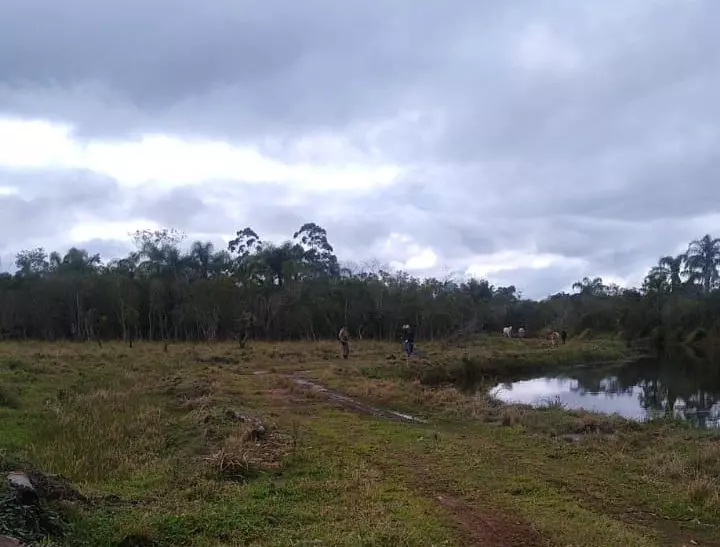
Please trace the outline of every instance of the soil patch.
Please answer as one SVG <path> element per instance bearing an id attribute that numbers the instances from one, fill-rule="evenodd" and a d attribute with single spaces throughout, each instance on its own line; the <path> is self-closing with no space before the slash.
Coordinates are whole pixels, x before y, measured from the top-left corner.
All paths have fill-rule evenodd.
<path id="1" fill-rule="evenodd" d="M 496 506 L 483 498 L 470 503 L 452 491 L 444 477 L 438 473 L 427 460 L 415 454 L 396 454 L 400 457 L 391 464 L 376 462 L 383 472 L 396 477 L 400 473 L 409 487 L 441 506 L 448 515 L 451 526 L 456 530 L 458 538 L 463 546 L 502 547 L 556 547 L 552 541 L 544 537 L 531 523 L 502 506 Z M 434 477 L 436 482 L 432 483 L 430 477 Z"/>
<path id="2" fill-rule="evenodd" d="M 480 510 L 471 506 L 466 502 L 445 492 L 433 496 L 436 501 L 451 514 L 463 539 L 463 545 L 490 547 L 504 547 L 508 546 L 525 547 L 551 547 L 551 543 L 540 536 L 539 532 L 526 522 L 513 518 L 505 512 L 490 508 L 484 507 Z"/>

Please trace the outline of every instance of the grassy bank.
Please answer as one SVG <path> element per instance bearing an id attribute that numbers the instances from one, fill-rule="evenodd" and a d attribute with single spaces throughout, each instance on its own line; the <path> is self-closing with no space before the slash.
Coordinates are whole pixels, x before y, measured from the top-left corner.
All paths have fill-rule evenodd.
<path id="1" fill-rule="evenodd" d="M 634 424 L 593 414 L 499 405 L 488 397 L 467 394 L 441 382 L 419 382 L 424 366 L 451 370 L 465 359 L 480 376 L 550 364 L 610 360 L 627 356 L 615 342 L 575 342 L 554 350 L 532 341 L 491 340 L 463 347 L 423 346 L 425 361 L 407 364 L 396 346 L 372 343 L 355 344 L 350 361 L 340 362 L 335 344 L 253 344 L 243 351 L 235 345 L 171 345 L 165 353 L 161 344 L 120 345 L 0 344 L 0 444 L 5 468 L 31 467 L 48 474 L 60 474 L 88 500 L 51 500 L 49 509 L 63 515 L 64 536 L 55 538 L 56 545 L 98 546 L 141 545 L 229 546 L 234 545 L 570 545 L 574 546 L 720 544 L 720 449 L 714 434 L 671 423 Z M 414 425 L 383 419 L 329 402 L 323 393 L 293 383 L 296 374 L 372 405 L 422 416 L 427 423 Z"/>
<path id="2" fill-rule="evenodd" d="M 471 388 L 498 378 L 508 381 L 525 378 L 530 374 L 551 370 L 557 371 L 579 365 L 608 363 L 631 359 L 635 354 L 626 344 L 616 339 L 603 338 L 586 341 L 572 341 L 554 348 L 549 341 L 542 339 L 509 339 L 497 337 L 484 337 L 464 344 L 429 344 L 421 349 L 416 359 L 408 360 L 396 351 L 380 357 L 385 358 L 366 359 L 359 367 L 360 373 L 372 378 L 415 380 L 424 385 L 433 386 L 451 384 L 461 389 Z"/>

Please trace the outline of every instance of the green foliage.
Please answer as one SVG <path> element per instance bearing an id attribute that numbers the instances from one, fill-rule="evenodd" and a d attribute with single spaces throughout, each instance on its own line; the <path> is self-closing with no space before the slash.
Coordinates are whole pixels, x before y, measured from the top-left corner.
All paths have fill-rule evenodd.
<path id="1" fill-rule="evenodd" d="M 334 338 L 340 325 L 347 325 L 354 338 L 399 340 L 401 324 L 412 323 L 419 341 L 452 338 L 461 340 L 481 332 L 500 332 L 504 326 L 523 327 L 531 337 L 564 328 L 572 337 L 587 332 L 617 334 L 626 342 L 642 338 L 667 341 L 700 340 L 688 335 L 700 327 L 711 333 L 720 322 L 720 274 L 720 240 L 707 235 L 690 243 L 686 254 L 662 257 L 638 290 L 605 285 L 600 277 L 585 277 L 574 284 L 575 294 L 559 293 L 538 302 L 520 297 L 515 287 L 495 287 L 485 280 L 420 279 L 373 264 L 362 267 L 347 264 L 341 267 L 324 228 L 307 222 L 287 241 L 278 244 L 267 242 L 249 227 L 239 231 L 224 250 L 216 250 L 210 242 L 195 241 L 183 248 L 184 234 L 176 230 L 138 231 L 131 235 L 137 249 L 129 255 L 103 264 L 100 257 L 74 247 L 63 255 L 38 248 L 18 253 L 16 274 L 0 274 L 0 338 L 100 340 L 118 338 L 133 340 L 299 339 Z"/>

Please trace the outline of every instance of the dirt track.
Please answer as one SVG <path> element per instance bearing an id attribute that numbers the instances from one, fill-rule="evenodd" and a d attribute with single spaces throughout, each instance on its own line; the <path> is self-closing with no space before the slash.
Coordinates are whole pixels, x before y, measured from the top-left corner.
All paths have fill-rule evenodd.
<path id="1" fill-rule="evenodd" d="M 476 508 L 449 492 L 440 493 L 430 490 L 424 481 L 418 480 L 417 489 L 444 508 L 451 517 L 454 524 L 463 540 L 463 545 L 489 547 L 548 547 L 553 545 L 542 538 L 539 532 L 528 523 L 510 514 L 506 511 L 490 507 Z M 323 395 L 329 400 L 350 411 L 366 414 L 399 422 L 415 424 L 427 422 L 412 416 L 369 406 L 338 392 L 297 376 L 290 376 L 291 380 L 297 385 Z M 385 470 L 391 473 L 395 470 Z"/>

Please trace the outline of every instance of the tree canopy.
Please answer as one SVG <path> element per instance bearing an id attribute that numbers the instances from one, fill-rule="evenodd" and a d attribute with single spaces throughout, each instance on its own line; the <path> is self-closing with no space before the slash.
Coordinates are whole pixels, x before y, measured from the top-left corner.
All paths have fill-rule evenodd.
<path id="1" fill-rule="evenodd" d="M 216 249 L 212 243 L 197 241 L 186 244 L 186 235 L 178 230 L 138 231 L 131 235 L 136 249 L 127 256 L 107 260 L 74 247 L 62 254 L 37 247 L 16 254 L 16 272 L 0 274 L 0 337 L 49 339 L 204 340 L 256 337 L 266 339 L 315 339 L 335 336 L 340 326 L 347 325 L 355 338 L 396 339 L 402 324 L 412 323 L 419 338 L 434 339 L 468 335 L 484 331 L 498 332 L 505 326 L 524 327 L 530 334 L 552 329 L 617 333 L 629 339 L 645 337 L 660 331 L 680 336 L 700 327 L 711 330 L 720 324 L 720 240 L 707 235 L 689 243 L 686 254 L 661 257 L 638 289 L 605 285 L 600 277 L 586 277 L 574 283 L 572 294 L 559 293 L 538 301 L 520 297 L 514 286 L 498 287 L 485 280 L 422 279 L 375 265 L 342 267 L 324 229 L 314 223 L 305 223 L 284 243 L 267 242 L 249 227 L 238 231 L 225 249 Z"/>

